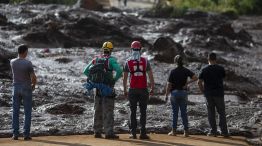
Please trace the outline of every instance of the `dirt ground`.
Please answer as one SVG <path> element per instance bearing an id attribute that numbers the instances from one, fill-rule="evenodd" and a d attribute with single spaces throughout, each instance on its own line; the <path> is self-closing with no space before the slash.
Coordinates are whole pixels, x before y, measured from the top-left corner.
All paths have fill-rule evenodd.
<path id="1" fill-rule="evenodd" d="M 244 146 L 249 145 L 245 141 L 245 137 L 232 137 L 227 139 L 220 137 L 209 137 L 205 136 L 193 135 L 185 139 L 182 135 L 178 135 L 173 137 L 162 134 L 150 134 L 151 140 L 143 140 L 135 139 L 137 140 L 129 139 L 127 134 L 121 134 L 119 140 L 114 140 L 96 139 L 91 135 L 87 135 L 65 136 L 57 136 L 37 137 L 33 137 L 33 141 L 25 141 L 21 140 L 15 141 L 10 140 L 10 138 L 0 138 L 0 146 L 18 146 L 16 145 L 23 146 L 133 146 L 137 145 L 142 146 L 212 146 Z"/>

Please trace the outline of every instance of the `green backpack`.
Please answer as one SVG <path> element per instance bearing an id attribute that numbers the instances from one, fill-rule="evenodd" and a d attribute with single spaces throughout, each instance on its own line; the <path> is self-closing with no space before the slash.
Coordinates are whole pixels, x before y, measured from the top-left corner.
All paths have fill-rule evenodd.
<path id="1" fill-rule="evenodd" d="M 96 58 L 96 59 L 93 66 L 92 65 L 89 71 L 88 79 L 93 82 L 96 83 L 107 83 L 108 81 L 107 82 L 108 72 L 111 71 L 107 68 L 109 68 L 109 57 L 103 57 L 99 58 Z"/>

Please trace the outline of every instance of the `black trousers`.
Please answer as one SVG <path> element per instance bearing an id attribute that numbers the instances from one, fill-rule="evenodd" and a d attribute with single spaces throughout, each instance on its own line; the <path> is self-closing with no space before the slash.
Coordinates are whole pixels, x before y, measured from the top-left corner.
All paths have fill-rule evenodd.
<path id="1" fill-rule="evenodd" d="M 211 133 L 217 133 L 216 115 L 216 109 L 219 116 L 219 126 L 221 130 L 222 134 L 228 134 L 227 124 L 226 120 L 225 109 L 224 97 L 215 97 L 211 96 L 213 97 L 206 97 L 206 103 L 208 111 L 208 120 L 211 127 Z"/>
<path id="2" fill-rule="evenodd" d="M 146 134 L 146 115 L 147 105 L 149 97 L 149 93 L 147 89 L 129 89 L 129 93 L 128 96 L 130 104 L 131 116 L 130 114 L 131 123 L 130 127 L 131 131 L 132 134 L 136 134 L 137 124 L 136 114 L 137 108 L 137 103 L 139 103 L 140 113 L 140 114 L 141 134 Z"/>

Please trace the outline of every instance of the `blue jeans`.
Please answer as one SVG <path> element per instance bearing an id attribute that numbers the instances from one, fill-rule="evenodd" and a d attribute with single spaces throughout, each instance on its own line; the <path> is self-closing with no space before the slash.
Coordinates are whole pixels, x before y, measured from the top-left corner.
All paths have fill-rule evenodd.
<path id="1" fill-rule="evenodd" d="M 12 124 L 13 134 L 14 136 L 18 136 L 19 134 L 19 116 L 21 101 L 23 101 L 24 109 L 24 128 L 23 128 L 24 130 L 23 135 L 24 133 L 24 137 L 26 137 L 30 136 L 31 119 L 32 107 L 32 90 L 30 86 L 21 84 L 15 84 L 13 85 L 12 102 L 13 111 L 12 116 Z"/>
<path id="2" fill-rule="evenodd" d="M 170 100 L 171 100 L 172 109 L 173 111 L 173 129 L 176 130 L 177 128 L 177 122 L 179 109 L 180 109 L 182 121 L 184 128 L 184 130 L 188 130 L 188 124 L 187 107 L 187 92 L 183 90 L 176 90 L 172 91 L 171 95 L 172 95 Z"/>

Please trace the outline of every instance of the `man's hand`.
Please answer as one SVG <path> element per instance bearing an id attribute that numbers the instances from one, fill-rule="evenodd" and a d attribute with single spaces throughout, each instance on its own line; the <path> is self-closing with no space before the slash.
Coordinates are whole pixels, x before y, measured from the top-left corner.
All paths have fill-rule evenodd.
<path id="1" fill-rule="evenodd" d="M 124 97 L 127 98 L 128 98 L 128 93 L 125 89 L 124 91 Z"/>
<path id="2" fill-rule="evenodd" d="M 33 84 L 31 86 L 33 92 L 35 89 L 35 85 Z"/>
<path id="3" fill-rule="evenodd" d="M 154 90 L 152 89 L 150 89 L 149 94 L 152 96 L 154 94 Z"/>
<path id="4" fill-rule="evenodd" d="M 168 100 L 168 94 L 165 94 L 165 101 L 167 104 Z"/>

